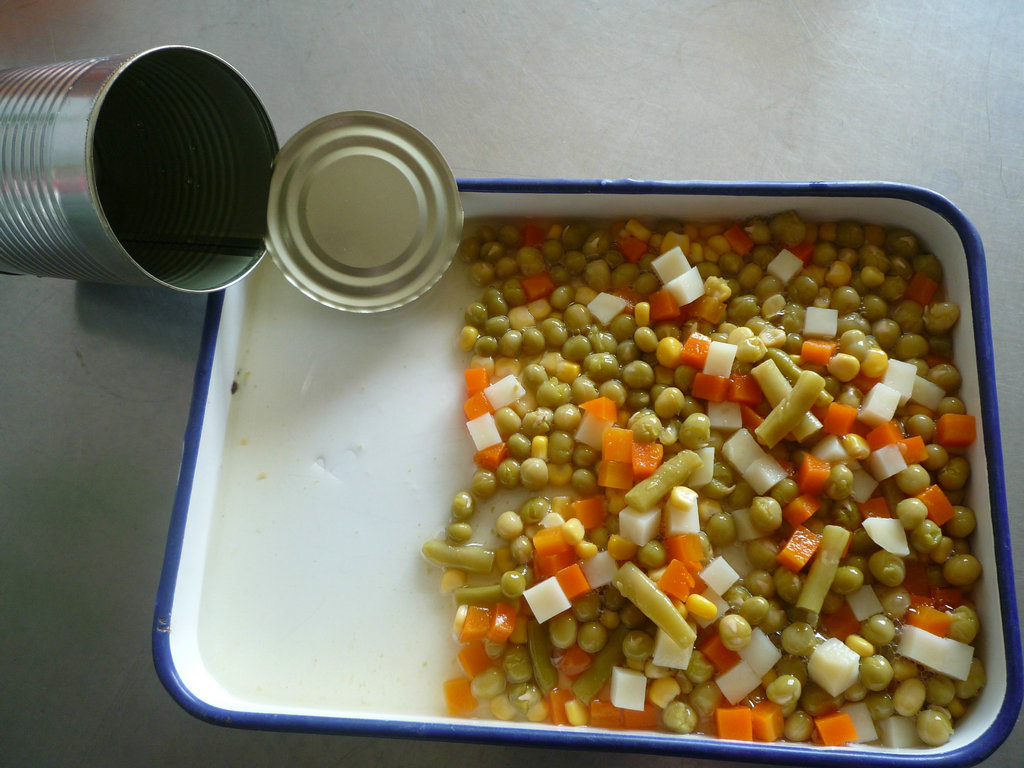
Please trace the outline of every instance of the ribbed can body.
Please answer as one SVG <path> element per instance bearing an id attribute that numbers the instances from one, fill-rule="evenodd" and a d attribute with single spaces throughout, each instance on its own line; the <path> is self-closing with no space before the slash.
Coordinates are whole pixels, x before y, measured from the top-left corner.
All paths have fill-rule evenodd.
<path id="1" fill-rule="evenodd" d="M 193 293 L 220 289 L 243 277 L 265 255 L 266 206 L 271 166 L 278 147 L 273 128 L 256 94 L 229 65 L 207 52 L 181 46 L 170 46 L 136 54 L 0 71 L 0 272 L 128 284 L 158 284 Z"/>

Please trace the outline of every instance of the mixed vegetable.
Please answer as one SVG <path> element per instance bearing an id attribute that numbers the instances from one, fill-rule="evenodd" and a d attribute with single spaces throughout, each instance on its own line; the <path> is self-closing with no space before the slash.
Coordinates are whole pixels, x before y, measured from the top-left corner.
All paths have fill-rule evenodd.
<path id="1" fill-rule="evenodd" d="M 811 223 L 791 211 L 735 224 L 625 221 L 610 226 L 499 223 L 480 227 L 459 246 L 482 296 L 467 307 L 458 345 L 467 352 L 465 417 L 477 467 L 467 488 L 455 495 L 445 536 L 425 543 L 423 555 L 444 570 L 440 588 L 454 597 L 460 674 L 443 685 L 448 713 L 576 726 L 697 732 L 728 739 L 841 744 L 878 741 L 891 747 L 944 744 L 986 680 L 973 646 L 980 626 L 970 593 L 982 570 L 969 544 L 976 516 L 965 502 L 971 468 L 964 454 L 977 435 L 974 415 L 966 414 L 950 338 L 960 310 L 943 296 L 941 264 L 910 231 L 850 221 Z"/>

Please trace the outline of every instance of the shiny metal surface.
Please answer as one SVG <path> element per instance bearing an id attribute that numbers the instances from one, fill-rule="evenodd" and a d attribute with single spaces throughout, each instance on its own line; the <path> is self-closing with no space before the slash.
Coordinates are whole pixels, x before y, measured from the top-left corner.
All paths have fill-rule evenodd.
<path id="1" fill-rule="evenodd" d="M 119 284 L 156 284 L 189 292 L 213 291 L 235 282 L 252 269 L 264 254 L 266 191 L 277 142 L 271 125 L 256 95 L 231 67 L 216 57 L 192 47 L 168 46 L 128 56 L 114 56 L 0 72 L 0 271 Z"/>

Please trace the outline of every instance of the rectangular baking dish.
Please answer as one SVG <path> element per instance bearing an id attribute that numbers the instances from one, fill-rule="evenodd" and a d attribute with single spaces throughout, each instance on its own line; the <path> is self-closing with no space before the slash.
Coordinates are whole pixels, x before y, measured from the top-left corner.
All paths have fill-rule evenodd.
<path id="1" fill-rule="evenodd" d="M 242 283 L 210 298 L 155 615 L 153 640 L 156 668 L 167 690 L 189 713 L 213 723 L 251 728 L 350 733 L 654 753 L 785 764 L 856 765 L 965 765 L 983 760 L 1013 728 L 1024 686 L 1006 509 L 984 255 L 977 231 L 951 202 L 925 189 L 884 183 L 747 183 L 519 180 L 460 180 L 468 234 L 479 220 L 498 218 L 611 220 L 628 216 L 731 221 L 792 208 L 809 220 L 855 219 L 913 229 L 944 264 L 948 294 L 963 310 L 955 335 L 967 409 L 981 416 L 980 437 L 968 454 L 974 471 L 970 499 L 979 519 L 974 548 L 985 568 L 976 595 L 984 629 L 976 644 L 988 670 L 988 684 L 947 745 L 937 749 L 893 750 L 878 746 L 821 747 L 805 745 L 728 742 L 702 737 L 447 718 L 440 684 L 456 674 L 449 599 L 437 591 L 437 574 L 418 554 L 422 543 L 443 527 L 452 494 L 464 486 L 472 448 L 461 422 L 460 352 L 455 344 L 464 305 L 476 294 L 459 261 L 427 295 L 407 307 L 376 315 L 343 314 L 299 295 L 268 262 Z"/>

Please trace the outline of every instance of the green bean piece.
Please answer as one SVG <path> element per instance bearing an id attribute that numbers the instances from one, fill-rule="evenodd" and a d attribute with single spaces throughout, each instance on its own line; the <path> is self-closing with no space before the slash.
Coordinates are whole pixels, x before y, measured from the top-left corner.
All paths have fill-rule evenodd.
<path id="1" fill-rule="evenodd" d="M 696 638 L 696 634 L 693 629 L 685 620 L 673 604 L 670 598 L 656 586 L 654 582 L 634 563 L 628 561 L 622 565 L 613 581 L 613 585 L 645 615 L 682 648 L 692 646 Z"/>
<path id="2" fill-rule="evenodd" d="M 625 495 L 625 502 L 634 509 L 645 510 L 653 508 L 674 486 L 683 484 L 695 470 L 701 466 L 701 459 L 693 451 L 683 450 L 661 464 L 655 472 L 632 488 Z"/>
<path id="3" fill-rule="evenodd" d="M 537 622 L 530 620 L 527 630 L 529 653 L 535 680 L 542 692 L 547 695 L 557 683 L 558 673 L 552 661 L 552 649 L 548 631 Z"/>
<path id="4" fill-rule="evenodd" d="M 757 381 L 769 403 L 774 408 L 784 401 L 793 389 L 775 362 L 771 359 L 766 359 L 750 371 Z M 794 435 L 798 440 L 802 440 L 814 433 L 820 428 L 816 420 L 809 414 L 805 412 L 793 431 Z M 788 356 L 783 353 L 782 357 L 793 365 Z"/>
<path id="5" fill-rule="evenodd" d="M 500 584 L 483 586 L 465 586 L 457 588 L 454 592 L 455 601 L 457 605 L 493 605 L 507 599 Z"/>
<path id="6" fill-rule="evenodd" d="M 604 646 L 595 654 L 589 667 L 576 680 L 572 686 L 573 693 L 583 704 L 588 704 L 611 676 L 613 667 L 618 666 L 623 658 L 622 642 L 629 630 L 625 625 L 621 624 L 610 633 Z"/>
<path id="7" fill-rule="evenodd" d="M 755 434 L 761 442 L 771 448 L 783 439 L 785 435 L 794 430 L 816 402 L 819 394 L 824 390 L 825 382 L 823 377 L 812 371 L 803 371 L 790 392 L 768 415 L 765 419 L 755 430 Z"/>
<path id="8" fill-rule="evenodd" d="M 493 566 L 495 554 L 493 550 L 474 545 L 462 546 L 454 546 L 439 539 L 430 539 L 422 546 L 422 552 L 429 561 L 436 565 L 444 567 L 455 567 L 474 573 L 489 573 Z"/>
<path id="9" fill-rule="evenodd" d="M 831 587 L 851 534 L 847 529 L 833 525 L 828 525 L 823 529 L 820 545 L 802 588 L 796 604 L 798 608 L 815 613 L 820 613 L 824 599 Z"/>

